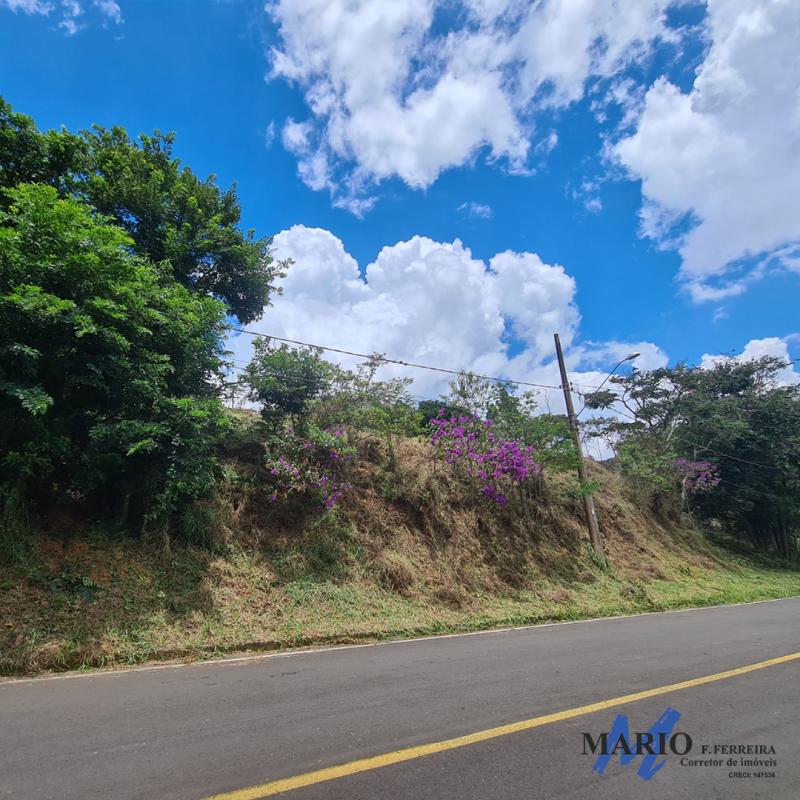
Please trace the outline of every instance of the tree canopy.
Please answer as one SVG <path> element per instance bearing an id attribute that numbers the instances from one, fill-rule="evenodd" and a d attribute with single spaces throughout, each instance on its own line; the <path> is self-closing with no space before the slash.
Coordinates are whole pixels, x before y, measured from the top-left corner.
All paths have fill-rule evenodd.
<path id="1" fill-rule="evenodd" d="M 24 183 L 3 193 L 8 205 L 0 214 L 0 407 L 1 481 L 33 498 L 76 495 L 101 489 L 112 494 L 124 484 L 131 484 L 120 496 L 136 495 L 148 503 L 165 489 L 167 450 L 174 444 L 170 420 L 187 414 L 201 427 L 205 416 L 216 416 L 214 378 L 219 373 L 225 312 L 221 302 L 188 290 L 159 268 L 131 252 L 129 236 L 87 206 L 71 199 L 60 199 L 54 187 Z"/>
<path id="2" fill-rule="evenodd" d="M 89 501 L 127 523 L 169 519 L 212 487 L 218 470 L 215 448 L 229 421 L 219 400 L 224 374 L 223 347 L 229 314 L 245 323 L 260 316 L 284 267 L 272 259 L 267 241 L 239 229 L 241 213 L 235 187 L 220 190 L 213 176 L 201 180 L 173 155 L 173 135 L 156 132 L 133 141 L 121 127 L 83 131 L 39 131 L 33 121 L 0 99 L 0 516 L 11 506 L 33 510 Z"/>
<path id="3" fill-rule="evenodd" d="M 235 187 L 222 191 L 213 175 L 202 180 L 173 155 L 174 135 L 157 132 L 132 140 L 122 127 L 95 128 L 76 134 L 64 130 L 40 132 L 31 118 L 16 112 L 0 97 L 0 188 L 10 188 L 22 183 L 42 183 L 54 187 L 62 197 L 70 197 L 86 203 L 113 220 L 130 234 L 135 252 L 155 263 L 167 262 L 175 278 L 188 288 L 218 297 L 243 324 L 260 317 L 284 267 L 270 255 L 269 239 L 255 239 L 253 233 L 240 231 L 241 211 Z"/>
<path id="4" fill-rule="evenodd" d="M 790 552 L 790 539 L 800 531 L 800 481 L 797 470 L 797 457 L 800 452 L 800 385 L 780 385 L 777 374 L 786 365 L 771 356 L 746 362 L 726 358 L 709 369 L 683 365 L 611 378 L 617 391 L 589 399 L 595 407 L 614 407 L 623 415 L 619 417 L 594 419 L 593 434 L 606 437 L 615 447 L 619 464 L 657 504 L 666 501 L 680 486 L 684 502 L 690 502 L 691 511 L 708 520 L 714 520 L 763 549 L 773 548 L 785 556 Z M 698 475 L 713 474 L 713 491 L 707 479 L 695 486 Z"/>

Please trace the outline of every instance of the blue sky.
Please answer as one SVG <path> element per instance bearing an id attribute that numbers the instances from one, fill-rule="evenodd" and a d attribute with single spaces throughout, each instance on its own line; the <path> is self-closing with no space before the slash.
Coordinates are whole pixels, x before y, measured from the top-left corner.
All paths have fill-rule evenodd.
<path id="1" fill-rule="evenodd" d="M 800 154 L 795 134 L 778 165 L 767 138 L 771 120 L 752 128 L 752 114 L 785 114 L 785 106 L 758 83 L 731 91 L 706 62 L 712 49 L 748 80 L 769 82 L 771 75 L 746 69 L 759 52 L 781 59 L 778 37 L 787 20 L 776 19 L 744 49 L 731 34 L 731 15 L 766 12 L 757 0 L 672 7 L 666 2 L 626 40 L 614 42 L 620 19 L 572 20 L 570 32 L 585 22 L 595 43 L 604 36 L 628 54 L 612 62 L 548 71 L 563 49 L 542 68 L 547 49 L 520 50 L 503 65 L 492 60 L 526 24 L 538 25 L 547 44 L 557 2 L 542 3 L 541 19 L 526 19 L 534 7 L 504 1 L 437 6 L 427 20 L 414 10 L 402 26 L 376 34 L 376 52 L 364 48 L 341 54 L 342 31 L 383 10 L 372 1 L 359 19 L 337 19 L 335 30 L 305 29 L 314 0 L 283 0 L 269 11 L 251 2 L 186 2 L 52 3 L 49 9 L 37 0 L 0 0 L 0 94 L 43 127 L 121 124 L 130 131 L 175 130 L 177 154 L 199 174 L 215 173 L 222 185 L 237 181 L 245 226 L 269 236 L 301 225 L 329 232 L 312 246 L 303 228 L 282 237 L 285 254 L 320 259 L 347 281 L 350 254 L 363 272 L 381 251 L 418 236 L 446 244 L 458 239 L 484 264 L 503 251 L 536 254 L 546 266 L 561 265 L 574 282 L 574 297 L 554 301 L 551 324 L 571 327 L 575 366 L 616 360 L 603 343 L 651 343 L 670 360 L 699 361 L 704 354 L 739 353 L 752 341 L 779 338 L 792 356 L 799 356 L 797 224 L 769 208 L 770 199 L 797 184 Z M 431 130 L 412 107 L 414 88 L 430 89 L 467 70 L 476 86 L 486 75 L 502 75 L 501 100 L 511 99 L 505 127 L 492 124 L 493 95 L 477 99 L 484 112 L 449 129 L 446 117 Z M 339 340 L 336 323 L 303 325 L 304 314 L 326 314 L 300 278 L 275 319 L 281 331 L 325 338 L 323 344 L 353 344 L 403 357 L 426 352 L 421 338 L 413 353 L 389 352 L 405 339 L 400 321 L 396 339 L 382 339 L 376 318 Z M 410 61 L 403 88 L 360 83 L 365 72 L 398 67 L 383 62 L 381 52 L 402 39 L 397 52 Z M 501 298 L 497 307 L 514 341 L 507 357 L 536 346 L 534 323 Z M 388 91 L 408 132 L 366 130 L 357 126 L 358 115 L 383 106 Z M 477 342 L 474 350 L 454 350 L 450 367 L 504 366 Z M 310 91 L 324 95 L 345 121 L 338 133 L 331 113 L 314 111 Z M 453 339 L 482 319 L 468 314 L 453 319 Z M 323 151 L 322 177 L 297 172 Z M 541 345 L 524 368 L 541 371 L 547 356 Z M 705 67 L 705 88 L 692 110 L 688 101 Z M 763 175 L 764 186 L 752 186 L 751 208 L 742 207 L 752 175 Z M 643 234 L 642 207 L 655 209 L 649 236 Z M 494 35 L 490 56 L 479 49 L 478 33 Z M 538 83 L 524 93 L 526 57 Z M 393 259 L 412 259 L 409 249 L 387 253 L 387 270 Z M 453 57 L 444 32 L 463 36 Z M 759 98 L 752 109 L 736 105 L 742 94 Z M 782 76 L 797 89 L 796 62 Z M 276 68 L 276 52 L 291 60 L 293 68 Z M 783 199 L 797 218 L 797 193 Z M 693 241 L 680 239 L 695 227 L 702 231 Z M 426 248 L 412 257 L 432 265 Z M 304 125 L 293 140 L 286 125 Z M 347 145 L 335 150 L 344 129 Z M 455 294 L 452 303 L 475 302 Z M 474 51 L 466 67 L 457 60 Z M 431 346 L 430 357 L 447 358 Z M 354 214 L 360 201 L 370 209 Z M 421 311 L 415 324 L 428 325 Z M 608 100 L 615 88 L 621 102 Z"/>

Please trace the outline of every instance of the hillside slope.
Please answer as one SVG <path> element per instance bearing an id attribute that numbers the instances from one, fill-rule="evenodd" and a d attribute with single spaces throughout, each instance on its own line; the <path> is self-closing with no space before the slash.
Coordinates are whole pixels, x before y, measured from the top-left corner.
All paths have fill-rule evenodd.
<path id="1" fill-rule="evenodd" d="M 382 440 L 367 437 L 360 442 L 351 475 L 352 487 L 339 507 L 327 512 L 299 501 L 289 505 L 271 503 L 263 490 L 257 449 L 237 442 L 227 454 L 226 479 L 212 501 L 197 507 L 184 537 L 206 546 L 155 537 L 135 538 L 64 514 L 19 549 L 12 564 L 0 568 L 0 674 L 11 674 L 199 656 L 241 650 L 358 641 L 776 597 L 800 594 L 800 573 L 735 555 L 714 545 L 699 531 L 661 521 L 627 497 L 616 474 L 595 464 L 592 471 L 601 488 L 596 495 L 599 520 L 606 537 L 611 568 L 603 572 L 584 543 L 581 501 L 571 476 L 549 476 L 526 511 L 495 507 L 457 482 L 445 467 L 432 461 L 427 443 L 400 438 L 391 459 Z"/>

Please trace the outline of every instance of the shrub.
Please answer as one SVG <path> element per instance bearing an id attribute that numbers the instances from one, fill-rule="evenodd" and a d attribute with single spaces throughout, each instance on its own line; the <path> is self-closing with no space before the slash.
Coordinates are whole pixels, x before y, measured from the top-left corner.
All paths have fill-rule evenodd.
<path id="1" fill-rule="evenodd" d="M 271 481 L 271 500 L 275 502 L 299 494 L 314 497 L 324 509 L 330 510 L 340 501 L 350 486 L 346 479 L 347 464 L 355 454 L 355 449 L 349 445 L 344 427 L 323 430 L 312 423 L 304 434 L 290 426 L 268 442 L 267 470 Z"/>
<path id="2" fill-rule="evenodd" d="M 534 458 L 533 448 L 514 440 L 497 439 L 492 430 L 492 420 L 482 420 L 472 415 L 453 416 L 448 419 L 443 413 L 431 422 L 435 429 L 431 438 L 438 454 L 448 463 L 456 466 L 463 471 L 465 477 L 477 483 L 482 493 L 498 505 L 506 505 L 508 501 L 504 487 L 509 483 L 521 483 L 540 472 L 541 468 Z"/>

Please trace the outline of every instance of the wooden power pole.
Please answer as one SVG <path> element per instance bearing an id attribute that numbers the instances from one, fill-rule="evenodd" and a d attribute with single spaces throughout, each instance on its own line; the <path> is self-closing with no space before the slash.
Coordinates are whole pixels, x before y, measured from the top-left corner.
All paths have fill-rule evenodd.
<path id="1" fill-rule="evenodd" d="M 578 474 L 583 494 L 583 499 L 591 546 L 605 565 L 606 560 L 602 537 L 598 523 L 593 498 L 590 494 L 585 491 L 587 480 L 577 416 L 574 409 L 571 389 L 564 360 L 559 334 L 554 334 L 556 352 L 561 376 L 561 387 L 563 391 L 567 410 L 567 421 L 574 440 L 578 462 Z"/>

